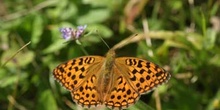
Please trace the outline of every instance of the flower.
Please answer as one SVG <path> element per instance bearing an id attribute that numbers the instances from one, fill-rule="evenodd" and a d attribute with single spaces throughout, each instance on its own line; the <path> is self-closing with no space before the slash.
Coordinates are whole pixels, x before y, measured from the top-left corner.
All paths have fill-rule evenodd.
<path id="1" fill-rule="evenodd" d="M 60 31 L 62 34 L 63 39 L 68 40 L 73 39 L 74 40 L 79 39 L 80 35 L 81 37 L 82 35 L 85 30 L 87 26 L 88 25 L 83 25 L 85 26 L 78 26 L 76 30 L 73 30 L 75 29 L 68 27 L 70 28 L 60 28 Z"/>
<path id="2" fill-rule="evenodd" d="M 62 34 L 63 39 L 68 40 L 70 40 L 72 36 L 72 32 L 75 31 L 71 28 L 60 28 L 60 31 Z"/>
<path id="3" fill-rule="evenodd" d="M 83 25 L 85 26 L 78 26 L 75 34 L 76 38 L 78 39 L 84 31 L 86 29 L 87 25 Z"/>

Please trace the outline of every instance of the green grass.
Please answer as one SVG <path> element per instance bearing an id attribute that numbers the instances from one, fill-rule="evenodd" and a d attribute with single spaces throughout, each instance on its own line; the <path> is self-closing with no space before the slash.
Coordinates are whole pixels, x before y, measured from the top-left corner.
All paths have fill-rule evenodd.
<path id="1" fill-rule="evenodd" d="M 187 0 L 183 1 L 177 0 L 162 1 L 156 0 L 144 0 L 140 3 L 133 4 L 131 1 L 121 0 L 110 1 L 104 0 L 84 0 L 80 1 L 56 0 L 49 1 L 35 0 L 30 1 L 22 0 L 16 0 L 12 1 L 1 1 L 0 5 L 1 9 L 0 14 L 0 86 L 0 110 L 28 110 L 32 109 L 39 110 L 65 110 L 78 109 L 71 97 L 70 93 L 57 83 L 52 76 L 52 70 L 59 64 L 70 59 L 86 55 L 99 55 L 103 56 L 110 49 L 101 41 L 100 36 L 111 47 L 125 40 L 136 33 L 138 40 L 128 40 L 126 45 L 121 45 L 121 48 L 117 50 L 117 56 L 131 56 L 146 59 L 155 63 L 166 69 L 172 76 L 169 82 L 157 88 L 157 92 L 152 92 L 141 97 L 140 101 L 129 109 L 134 110 L 140 110 L 144 109 L 155 110 L 184 110 L 220 110 L 220 29 L 219 25 L 220 19 L 219 0 L 198 0 L 190 4 Z M 91 33 L 79 39 L 81 46 L 74 41 L 67 43 L 62 38 L 58 28 L 65 27 L 70 27 L 75 28 L 79 25 L 83 25 L 87 24 L 86 32 Z M 17 53 L 18 50 L 30 41 L 30 44 Z M 150 42 L 146 42 L 144 35 L 148 35 Z"/>

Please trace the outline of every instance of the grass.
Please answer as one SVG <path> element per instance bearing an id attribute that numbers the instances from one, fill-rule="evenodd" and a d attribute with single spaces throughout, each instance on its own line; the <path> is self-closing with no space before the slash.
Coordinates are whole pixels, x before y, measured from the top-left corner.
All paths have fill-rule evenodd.
<path id="1" fill-rule="evenodd" d="M 193 1 L 195 2 L 174 0 L 166 1 L 153 1 L 143 0 L 137 3 L 130 1 L 109 1 L 105 0 L 83 1 L 73 1 L 63 0 L 62 2 L 57 0 L 49 1 L 31 0 L 33 1 L 17 0 L 12 1 L 2 1 L 0 15 L 0 65 L 0 109 L 7 110 L 12 110 L 16 109 L 23 110 L 35 109 L 46 110 L 62 110 L 79 109 L 72 100 L 70 93 L 58 84 L 54 79 L 52 75 L 53 69 L 59 64 L 70 59 L 87 55 L 105 55 L 109 49 L 103 42 L 100 37 L 111 47 L 115 46 L 120 49 L 116 50 L 117 56 L 131 56 L 146 59 L 155 63 L 166 69 L 172 76 L 169 82 L 159 87 L 154 91 L 142 96 L 138 102 L 129 109 L 136 110 L 148 109 L 157 110 L 191 110 L 195 109 L 204 110 L 219 110 L 220 108 L 220 43 L 219 29 L 220 21 L 219 0 L 213 1 L 214 0 Z M 87 24 L 86 32 L 91 33 L 79 39 L 81 45 L 73 41 L 67 43 L 61 38 L 60 27 L 70 27 L 75 28 L 79 25 Z M 21 47 L 30 42 L 32 42 L 23 48 Z"/>

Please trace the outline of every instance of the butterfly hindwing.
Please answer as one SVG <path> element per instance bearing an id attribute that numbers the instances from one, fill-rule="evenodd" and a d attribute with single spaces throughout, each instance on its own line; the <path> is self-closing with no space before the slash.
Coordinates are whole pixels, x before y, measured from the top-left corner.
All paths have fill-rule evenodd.
<path id="1" fill-rule="evenodd" d="M 123 74 L 118 68 L 117 66 L 116 68 L 116 64 L 113 68 L 113 71 L 112 71 L 114 75 L 113 81 L 114 83 L 110 93 L 105 101 L 105 105 L 112 109 L 117 108 L 119 109 L 126 108 L 130 105 L 133 104 L 139 99 L 140 95 L 135 89 L 131 87 L 131 86 L 128 82 L 123 75 Z"/>

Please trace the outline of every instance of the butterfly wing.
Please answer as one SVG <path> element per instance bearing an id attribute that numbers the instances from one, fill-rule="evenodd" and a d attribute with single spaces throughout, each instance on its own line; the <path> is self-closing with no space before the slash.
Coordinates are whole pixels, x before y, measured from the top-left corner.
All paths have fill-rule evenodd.
<path id="1" fill-rule="evenodd" d="M 100 99 L 98 95 L 96 87 L 94 83 L 97 79 L 96 73 L 100 73 L 100 68 L 103 64 L 104 57 L 98 56 L 83 56 L 85 57 L 81 57 L 70 60 L 56 67 L 53 72 L 54 77 L 67 89 L 72 92 L 71 93 L 72 97 L 74 101 L 80 105 L 85 107 L 89 107 L 93 105 L 97 105 L 100 104 Z"/>
<path id="2" fill-rule="evenodd" d="M 108 97 L 105 101 L 105 104 L 109 107 L 113 109 L 114 108 L 123 109 L 121 108 L 126 108 L 130 105 L 133 104 L 139 99 L 140 95 L 148 92 L 152 90 L 159 85 L 163 83 L 168 81 L 170 77 L 170 74 L 155 64 L 146 60 L 130 57 L 119 57 L 121 58 L 116 58 L 113 69 L 113 72 L 115 77 L 113 82 L 115 82 Z"/>
<path id="3" fill-rule="evenodd" d="M 91 76 L 89 76 L 87 80 L 83 83 L 82 84 L 79 88 L 73 91 L 71 91 L 71 94 L 74 101 L 83 107 L 89 108 L 91 107 L 95 107 L 102 104 L 101 98 L 99 92 L 98 94 L 97 88 L 98 88 L 96 84 L 97 80 L 97 74 L 91 74 Z M 98 71 L 95 72 L 100 73 L 100 69 L 93 69 Z M 96 66 L 94 67 L 98 67 L 100 68 L 101 64 L 100 66 Z M 87 72 L 90 73 L 90 71 Z"/>
<path id="4" fill-rule="evenodd" d="M 119 68 L 125 68 L 122 66 L 117 68 L 115 64 L 112 71 L 114 73 L 113 82 L 114 82 L 110 93 L 105 100 L 105 105 L 110 108 L 113 109 L 117 109 L 119 110 L 127 108 L 128 106 L 133 104 L 139 99 L 140 95 L 135 89 L 131 87 L 127 80 L 122 74 L 122 70 L 121 72 Z"/>
<path id="5" fill-rule="evenodd" d="M 168 81 L 171 76 L 171 75 L 162 68 L 161 68 L 157 65 L 149 61 L 137 58 L 131 57 L 120 57 L 115 60 L 115 64 L 118 68 L 121 73 L 122 76 L 124 77 L 131 87 L 132 88 L 136 90 L 137 92 L 141 94 L 149 92 L 159 85 Z M 125 68 L 119 68 L 123 66 Z"/>

